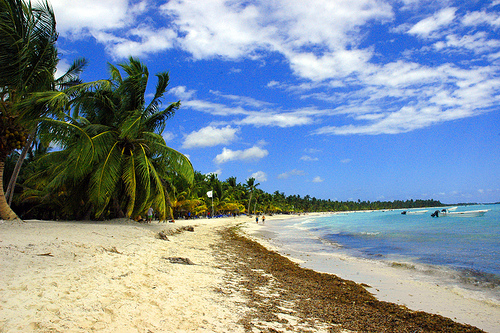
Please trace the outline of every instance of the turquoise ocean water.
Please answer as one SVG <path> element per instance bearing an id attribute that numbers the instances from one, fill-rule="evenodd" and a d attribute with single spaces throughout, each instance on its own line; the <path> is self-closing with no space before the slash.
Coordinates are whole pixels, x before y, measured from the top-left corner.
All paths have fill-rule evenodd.
<path id="1" fill-rule="evenodd" d="M 490 209 L 483 217 L 453 217 L 449 216 L 434 218 L 430 216 L 436 209 L 429 208 L 427 213 L 420 215 L 402 215 L 401 210 L 329 214 L 317 216 L 307 216 L 295 219 L 270 221 L 261 231 L 261 235 L 285 253 L 318 255 L 332 253 L 340 254 L 349 258 L 355 257 L 385 265 L 418 272 L 423 279 L 434 279 L 480 293 L 485 297 L 500 303 L 500 205 L 460 206 L 456 211 Z"/>

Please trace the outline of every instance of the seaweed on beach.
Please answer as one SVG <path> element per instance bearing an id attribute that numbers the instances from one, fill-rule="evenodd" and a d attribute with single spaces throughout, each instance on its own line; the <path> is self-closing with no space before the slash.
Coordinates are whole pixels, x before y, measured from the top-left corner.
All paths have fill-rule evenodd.
<path id="1" fill-rule="evenodd" d="M 332 332 L 338 332 L 342 329 L 363 332 L 483 332 L 479 329 L 469 325 L 461 324 L 442 316 L 419 311 L 413 311 L 403 306 L 378 300 L 360 284 L 340 278 L 331 274 L 321 273 L 308 269 L 302 268 L 297 264 L 277 253 L 241 235 L 236 228 L 228 228 L 222 231 L 222 240 L 218 247 L 219 256 L 225 256 L 230 265 L 231 274 L 238 277 L 238 290 L 244 294 L 252 311 L 248 316 L 242 319 L 242 324 L 249 333 L 253 327 L 263 330 L 257 326 L 259 322 L 279 322 L 286 331 L 312 331 L 318 324 Z M 287 312 L 300 319 L 298 323 L 289 322 L 280 315 Z M 268 328 L 263 332 L 277 332 L 276 328 Z M 300 330 L 293 326 L 299 324 L 303 326 Z"/>

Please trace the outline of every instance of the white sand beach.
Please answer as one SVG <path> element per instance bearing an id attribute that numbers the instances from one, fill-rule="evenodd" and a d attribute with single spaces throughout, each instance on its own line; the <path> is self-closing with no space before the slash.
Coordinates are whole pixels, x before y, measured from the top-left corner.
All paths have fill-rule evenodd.
<path id="1" fill-rule="evenodd" d="M 243 332 L 243 328 L 237 322 L 245 308 L 240 306 L 238 296 L 228 297 L 216 290 L 221 283 L 223 274 L 209 246 L 218 238 L 213 227 L 228 223 L 228 219 L 215 219 L 166 223 L 141 224 L 124 221 L 98 222 L 61 222 L 27 221 L 23 223 L 3 221 L 0 226 L 0 332 Z M 196 225 L 195 233 L 185 232 L 169 237 L 169 242 L 155 237 L 159 231 L 179 227 L 183 225 Z M 195 265 L 174 264 L 169 262 L 168 257 L 189 258 Z"/>
<path id="2" fill-rule="evenodd" d="M 103 222 L 75 222 L 29 221 L 22 222 L 0 221 L 0 332 L 226 332 L 247 332 L 241 320 L 250 310 L 243 295 L 236 288 L 232 288 L 225 271 L 225 264 L 212 249 L 221 237 L 217 231 L 226 226 L 246 223 L 248 233 L 256 227 L 255 221 L 245 217 L 232 218 L 188 220 L 165 223 L 142 224 L 126 220 L 116 220 Z M 168 240 L 161 240 L 157 236 L 160 231 L 168 232 L 183 226 L 195 226 L 195 232 L 186 231 L 168 236 Z M 301 331 L 298 319 L 287 316 L 288 327 L 294 322 L 297 332 Z M 170 258 L 188 258 L 194 265 L 173 262 Z M 319 323 L 312 332 L 327 332 L 326 328 Z M 268 217 L 265 223 L 272 223 L 273 218 L 283 217 Z M 495 323 L 498 318 L 490 318 L 489 323 Z M 446 302 L 451 308 L 460 305 Z M 411 293 L 418 295 L 417 287 Z"/>

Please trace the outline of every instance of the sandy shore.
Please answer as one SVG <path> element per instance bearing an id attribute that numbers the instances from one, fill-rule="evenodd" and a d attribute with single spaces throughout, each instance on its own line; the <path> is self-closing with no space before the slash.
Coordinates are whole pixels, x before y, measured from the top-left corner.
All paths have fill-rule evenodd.
<path id="1" fill-rule="evenodd" d="M 375 331 L 379 319 L 390 328 L 384 331 L 410 332 L 409 328 L 419 327 L 411 332 L 433 331 L 419 328 L 430 322 L 437 327 L 454 327 L 455 331 L 474 332 L 480 331 L 468 326 L 461 326 L 441 317 L 412 312 L 392 304 L 380 302 L 389 311 L 387 316 L 370 304 L 378 304 L 362 287 L 335 279 L 290 265 L 284 257 L 272 255 L 251 242 L 235 238 L 228 233 L 228 227 L 250 226 L 256 222 L 246 217 L 206 220 L 177 221 L 173 223 L 161 223 L 141 224 L 125 220 L 102 222 L 69 222 L 27 221 L 23 223 L 0 221 L 0 332 L 261 332 L 330 332 Z M 305 285 L 314 279 L 321 278 L 323 287 L 331 290 L 329 283 L 353 290 L 353 294 L 344 298 L 364 299 L 362 307 L 342 304 L 334 305 L 339 311 L 332 312 L 332 300 L 315 297 L 316 287 L 296 289 L 296 280 L 286 278 L 294 274 Z M 399 313 L 400 308 L 403 317 L 393 317 L 408 329 L 390 322 L 390 313 Z M 173 232 L 184 226 L 194 226 L 194 231 Z M 167 234 L 168 240 L 158 238 L 159 231 Z M 360 311 L 369 306 L 368 312 L 361 316 Z M 354 313 L 364 320 L 372 322 L 365 325 Z M 278 217 L 267 217 L 269 222 Z M 324 306 L 325 311 L 316 311 Z"/>
<path id="2" fill-rule="evenodd" d="M 0 228 L 0 332 L 240 332 L 245 330 L 237 323 L 245 307 L 237 305 L 242 301 L 235 297 L 230 299 L 215 289 L 223 283 L 224 272 L 210 247 L 219 237 L 213 229 L 229 221 L 222 220 L 178 221 L 174 224 L 154 223 L 148 225 L 121 221 L 93 223 L 28 221 L 24 223 L 2 222 Z M 176 228 L 186 224 L 197 225 L 195 232 L 183 232 L 169 237 L 168 241 L 155 238 L 159 231 Z M 169 257 L 189 258 L 195 265 L 171 263 Z"/>
<path id="3" fill-rule="evenodd" d="M 293 252 L 290 248 L 284 249 L 275 248 L 267 241 L 266 230 L 262 225 L 247 224 L 245 228 L 246 233 L 253 239 L 299 263 L 303 267 L 312 269 L 316 271 L 333 274 L 344 279 L 367 285 L 367 290 L 379 300 L 400 304 L 416 311 L 423 311 L 444 316 L 460 323 L 473 325 L 491 333 L 500 333 L 500 306 L 497 301 L 486 299 L 481 295 L 454 285 L 450 285 L 411 270 L 396 266 L 389 266 L 381 262 L 375 262 L 334 253 L 328 254 L 317 254 Z"/>

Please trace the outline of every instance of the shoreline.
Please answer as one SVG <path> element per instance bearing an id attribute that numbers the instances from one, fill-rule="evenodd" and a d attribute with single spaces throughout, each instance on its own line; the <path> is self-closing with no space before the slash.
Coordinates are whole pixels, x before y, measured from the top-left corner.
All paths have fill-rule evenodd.
<path id="1" fill-rule="evenodd" d="M 250 332 L 254 329 L 283 332 L 327 332 L 333 329 L 339 332 L 364 331 L 363 324 L 379 328 L 381 318 L 366 317 L 365 324 L 350 315 L 346 323 L 335 323 L 329 318 L 321 318 L 320 313 L 307 312 L 308 307 L 302 303 L 293 284 L 289 285 L 275 277 L 276 273 L 264 267 L 248 269 L 257 262 L 246 255 L 262 244 L 250 242 L 255 238 L 247 232 L 248 227 L 257 226 L 254 219 L 244 216 L 235 218 L 180 220 L 175 223 L 160 223 L 142 224 L 123 219 L 103 222 L 70 222 L 36 221 L 16 222 L 0 221 L 0 332 L 88 331 L 109 332 L 155 332 L 159 331 L 182 332 Z M 231 227 L 239 229 L 247 241 L 242 243 L 226 234 Z M 446 319 L 438 319 L 468 332 L 481 331 Z M 299 268 L 306 281 L 320 272 Z M 188 258 L 194 265 L 171 262 L 168 258 Z M 266 222 L 296 216 L 266 216 Z M 194 232 L 184 231 L 176 233 L 175 229 L 194 225 Z M 285 263 L 290 260 L 280 255 L 276 259 L 285 267 L 293 267 Z M 406 309 L 413 316 L 436 317 Z M 266 250 L 262 258 L 276 258 L 272 251 Z M 160 240 L 157 234 L 164 230 L 168 240 Z M 368 298 L 369 293 L 363 288 L 357 294 Z M 331 300 L 322 300 L 323 306 L 332 305 Z M 346 313 L 347 309 L 341 304 L 338 311 Z M 405 308 L 397 305 L 389 305 L 393 309 Z M 353 288 L 359 285 L 345 282 Z M 303 313 L 314 314 L 305 317 Z"/>
<path id="2" fill-rule="evenodd" d="M 297 252 L 283 244 L 276 244 L 273 240 L 273 232 L 262 226 L 247 225 L 246 232 L 250 235 L 251 239 L 258 242 L 273 251 L 280 253 L 301 266 L 316 271 L 335 275 L 341 278 L 370 286 L 366 289 L 373 294 L 379 300 L 399 304 L 416 311 L 423 311 L 444 316 L 461 323 L 473 325 L 493 333 L 500 333 L 500 304 L 496 301 L 484 298 L 482 294 L 454 285 L 446 283 L 437 276 L 429 276 L 416 270 L 410 270 L 397 265 L 391 266 L 386 263 L 349 256 L 345 254 L 327 253 L 319 254 L 311 252 Z M 321 214 L 311 214 L 308 216 L 318 216 Z"/>

